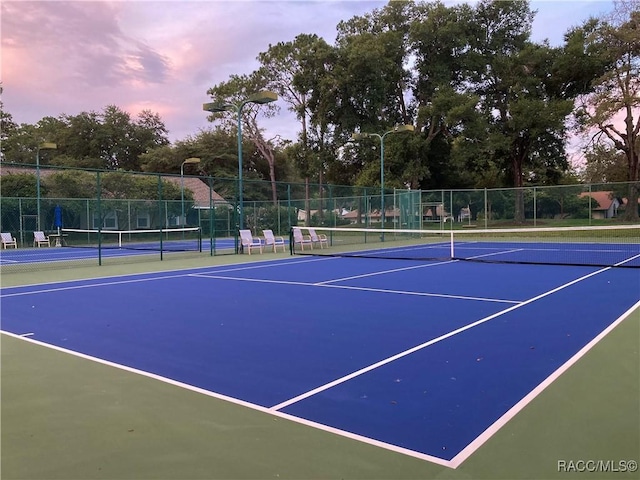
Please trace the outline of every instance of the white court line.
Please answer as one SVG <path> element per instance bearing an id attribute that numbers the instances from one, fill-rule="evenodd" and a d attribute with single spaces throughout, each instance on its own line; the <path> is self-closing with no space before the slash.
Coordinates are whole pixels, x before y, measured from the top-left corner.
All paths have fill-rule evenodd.
<path id="1" fill-rule="evenodd" d="M 213 272 L 214 274 L 230 272 L 252 270 L 264 268 L 268 268 L 276 266 L 279 267 L 291 265 L 296 265 L 304 263 L 319 262 L 324 261 L 335 260 L 338 258 L 334 257 L 328 257 L 320 258 L 316 257 L 316 258 L 300 260 L 293 260 L 285 262 L 266 264 L 261 264 L 255 265 L 251 264 L 248 266 L 245 265 L 240 267 L 236 267 L 224 269 L 215 269 Z M 202 272 L 198 274 L 191 274 L 194 276 L 201 275 L 205 275 L 209 272 Z"/>
<path id="2" fill-rule="evenodd" d="M 487 302 L 514 304 L 520 304 L 522 301 L 500 299 L 485 297 L 476 297 L 459 295 L 430 293 L 422 292 L 402 291 L 367 287 L 363 287 L 339 285 L 328 284 L 326 285 L 316 285 L 318 286 L 328 288 L 352 290 L 376 292 L 418 296 L 443 298 L 467 300 Z"/>
<path id="3" fill-rule="evenodd" d="M 301 418 L 282 412 L 273 411 L 266 407 L 231 397 L 155 374 L 95 357 L 36 340 L 0 330 L 0 333 L 34 344 L 107 366 L 156 380 L 194 392 L 267 414 L 276 417 L 292 421 L 296 423 L 311 427 L 365 443 L 416 458 L 444 466 L 450 467 L 450 461 L 397 446 L 325 425 Z"/>
<path id="4" fill-rule="evenodd" d="M 522 249 L 512 249 L 510 250 L 502 251 L 491 253 L 467 257 L 468 260 L 470 260 L 487 257 L 496 255 L 500 255 L 517 252 L 522 251 L 524 250 Z"/>
<path id="5" fill-rule="evenodd" d="M 629 249 L 598 249 L 572 248 L 569 250 L 566 248 L 534 248 L 526 247 L 524 248 L 519 248 L 513 251 L 528 251 L 551 252 L 568 252 L 566 251 L 585 253 L 627 253 Z M 478 247 L 473 245 L 469 242 L 464 244 L 458 244 L 456 249 L 487 250 L 494 250 L 498 248 L 498 244 L 492 247 Z M 467 245 L 472 245 L 468 247 Z"/>
<path id="6" fill-rule="evenodd" d="M 606 267 L 578 278 L 523 302 L 459 328 L 409 349 L 375 363 L 311 390 L 271 407 L 271 410 L 279 410 L 293 404 L 322 392 L 340 384 L 404 357 L 470 329 L 485 323 L 507 313 L 511 312 L 573 285 L 593 276 L 602 273 L 611 269 L 613 267 Z"/>
<path id="7" fill-rule="evenodd" d="M 4 294 L 0 294 L 0 298 L 4 298 L 30 295 L 63 291 L 81 289 L 90 288 L 113 285 L 125 284 L 167 279 L 172 278 L 176 278 L 188 276 L 188 274 L 181 274 L 177 275 L 167 275 L 148 278 L 123 280 L 89 284 L 68 286 L 64 287 L 50 288 L 40 290 L 23 292 L 19 292 Z"/>
<path id="8" fill-rule="evenodd" d="M 96 283 L 87 283 L 62 287 L 50 288 L 39 290 L 0 294 L 0 298 L 3 298 L 36 294 L 97 287 L 160 280 L 184 277 L 196 276 L 199 274 L 187 273 L 197 269 L 189 268 L 191 269 L 184 269 L 174 270 L 175 273 L 168 275 L 153 276 L 145 278 L 135 278 L 124 280 L 118 280 Z M 54 285 L 62 283 L 73 283 L 93 281 L 97 281 L 109 278 L 122 278 L 154 275 L 153 272 L 143 272 L 143 273 L 124 275 L 117 275 L 109 277 L 96 277 L 88 279 L 83 279 L 69 280 L 61 282 L 52 282 L 39 285 Z M 331 258 L 321 259 L 284 262 L 282 263 L 276 262 L 265 265 L 258 265 L 251 267 L 236 268 L 239 270 L 245 270 L 253 268 L 262 268 L 274 266 L 303 263 L 314 261 L 322 261 L 331 260 Z M 25 288 L 39 286 L 37 285 L 21 285 L 23 286 L 5 287 L 6 289 L 13 288 Z M 216 273 L 231 271 L 235 271 L 237 269 L 227 269 L 225 270 L 212 270 Z M 211 269 L 216 267 L 208 266 L 199 269 Z M 268 260 L 268 262 L 273 262 L 273 260 Z"/>
<path id="9" fill-rule="evenodd" d="M 201 278 L 238 281 L 256 283 L 263 283 L 326 288 L 363 291 L 414 296 L 432 297 L 467 300 L 489 302 L 516 304 L 522 303 L 520 301 L 468 296 L 419 292 L 405 291 L 375 288 L 339 285 L 319 283 L 311 283 L 290 281 L 278 280 L 256 279 L 241 277 L 235 277 L 200 274 L 191 274 L 190 276 Z"/>
<path id="10" fill-rule="evenodd" d="M 144 371 L 136 369 L 91 356 L 0 330 L 0 333 L 48 348 L 149 378 L 214 398 L 264 413 L 345 437 L 402 454 L 454 469 L 460 465 L 496 431 L 504 425 L 511 417 L 517 413 L 513 408 L 493 425 L 496 429 L 490 434 L 484 433 L 470 444 L 450 461 L 390 444 L 301 418 L 265 407 L 227 396 Z M 636 308 L 640 308 L 639 302 L 615 322 L 588 345 L 593 346 L 603 337 L 620 323 Z M 545 296 L 589 277 L 608 270 L 610 268 L 605 268 L 571 282 L 543 295 Z M 561 374 L 577 360 L 576 355 L 560 368 L 557 377 Z M 550 384 L 556 377 L 552 375 L 548 379 Z M 581 351 L 583 356 L 587 349 L 586 345 Z M 541 296 L 527 301 L 530 303 Z M 634 260 L 635 257 L 626 261 Z M 479 438 L 485 435 L 484 439 Z"/>
<path id="11" fill-rule="evenodd" d="M 314 283 L 314 285 L 322 286 L 331 283 L 355 279 L 363 278 L 391 273 L 416 269 L 421 268 L 426 268 L 434 266 L 452 263 L 457 262 L 457 260 L 449 260 L 447 261 L 429 264 L 424 264 L 412 266 L 386 270 L 353 276 L 348 277 L 344 277 L 336 279 L 319 282 Z"/>
<path id="12" fill-rule="evenodd" d="M 556 370 L 511 408 L 455 456 L 450 462 L 451 468 L 456 468 L 460 465 L 500 429 L 514 417 L 549 386 L 580 359 L 599 342 L 631 314 L 635 309 L 640 308 L 640 300 L 598 335 Z"/>

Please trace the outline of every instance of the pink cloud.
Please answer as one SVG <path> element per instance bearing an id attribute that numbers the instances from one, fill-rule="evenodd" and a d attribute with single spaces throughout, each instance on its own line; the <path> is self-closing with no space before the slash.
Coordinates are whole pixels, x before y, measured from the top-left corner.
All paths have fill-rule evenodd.
<path id="1" fill-rule="evenodd" d="M 112 1 L 91 0 L 83 1 L 2 1 L 2 28 L 4 106 L 17 122 L 36 123 L 41 117 L 101 110 L 112 103 L 135 115 L 140 109 L 149 109 L 160 114 L 175 141 L 209 126 L 201 107 L 208 99 L 206 89 L 235 75 L 250 74 L 258 65 L 256 57 L 271 44 L 292 40 L 300 33 L 315 33 L 333 43 L 338 22 L 383 7 L 387 0 L 363 1 L 216 1 Z M 544 27 L 562 33 L 566 27 L 555 24 L 554 12 L 564 14 L 564 24 L 580 22 L 580 15 L 567 20 L 563 2 L 534 2 L 533 8 L 547 11 Z M 283 108 L 277 120 L 266 123 L 269 137 L 279 133 L 293 139 L 297 127 L 293 115 Z M 591 4 L 575 2 L 586 10 Z"/>

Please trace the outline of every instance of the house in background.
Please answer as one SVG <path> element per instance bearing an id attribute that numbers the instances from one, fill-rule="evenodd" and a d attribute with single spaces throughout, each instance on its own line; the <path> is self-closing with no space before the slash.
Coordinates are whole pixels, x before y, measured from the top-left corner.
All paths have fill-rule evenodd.
<path id="1" fill-rule="evenodd" d="M 209 188 L 209 186 L 199 178 L 195 177 L 185 177 L 183 178 L 172 176 L 162 176 L 163 180 L 168 181 L 182 188 L 182 180 L 184 180 L 184 189 L 191 192 L 193 196 L 193 203 L 192 208 L 199 210 L 209 210 L 212 205 L 214 207 L 223 206 L 233 207 L 225 199 L 214 190 Z M 172 220 L 176 225 L 180 225 L 180 218 L 175 216 Z"/>
<path id="2" fill-rule="evenodd" d="M 357 209 L 352 211 L 343 210 L 340 215 L 343 220 L 348 220 L 350 224 L 357 224 L 359 221 L 365 223 L 370 222 L 377 223 L 381 223 L 381 214 L 379 209 L 371 210 L 373 211 L 359 213 Z M 400 211 L 396 208 L 387 208 L 385 211 L 385 222 L 393 223 L 397 223 L 400 216 Z"/>
<path id="3" fill-rule="evenodd" d="M 90 208 L 88 203 L 86 208 L 80 208 L 72 228 L 96 229 L 101 228 L 110 230 L 127 229 L 147 229 L 157 227 L 151 223 L 153 218 L 158 209 L 140 208 L 132 209 L 128 207 L 124 209 L 128 214 L 123 218 L 119 218 L 119 214 L 109 201 L 114 197 L 108 192 L 104 192 L 103 197 L 102 215 L 98 216 L 95 211 L 89 212 Z M 192 193 L 193 201 L 186 204 L 187 209 L 208 210 L 212 207 L 224 206 L 233 208 L 223 197 L 209 187 L 206 182 L 197 177 L 185 177 L 161 175 L 162 181 L 172 182 L 176 186 Z M 16 212 L 14 221 L 9 228 L 16 232 L 24 230 L 29 231 L 37 229 L 37 217 L 34 211 L 25 211 L 21 210 Z M 52 229 L 51 220 L 52 203 L 59 203 L 64 210 L 67 198 L 53 198 L 42 196 L 42 211 L 43 227 L 45 231 Z M 0 176 L 16 174 L 36 174 L 35 168 L 2 164 L 0 168 Z M 186 224 L 186 219 L 181 219 L 179 213 L 160 220 L 165 225 L 173 227 Z M 51 175 L 63 171 L 63 169 L 47 168 L 41 168 L 40 177 L 43 186 Z M 118 202 L 127 201 L 135 203 L 140 199 L 118 200 Z M 82 198 L 85 202 L 93 202 L 95 198 Z M 170 201 L 174 205 L 179 205 L 180 199 Z M 186 210 L 185 215 L 190 212 Z"/>
<path id="4" fill-rule="evenodd" d="M 616 197 L 612 191 L 600 191 L 596 192 L 585 192 L 580 194 L 581 198 L 592 197 L 591 216 L 592 219 L 605 219 L 617 217 L 618 210 L 623 204 L 623 199 Z"/>

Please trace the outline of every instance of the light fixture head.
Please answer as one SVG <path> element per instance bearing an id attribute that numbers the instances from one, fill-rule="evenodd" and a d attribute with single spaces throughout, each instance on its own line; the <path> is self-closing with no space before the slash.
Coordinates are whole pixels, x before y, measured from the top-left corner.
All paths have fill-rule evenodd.
<path id="1" fill-rule="evenodd" d="M 277 101 L 278 95 L 274 92 L 264 90 L 266 91 L 261 91 L 253 94 L 249 96 L 247 101 L 253 103 L 259 104 L 263 104 L 272 102 Z"/>
<path id="2" fill-rule="evenodd" d="M 207 103 L 203 104 L 203 110 L 206 111 L 214 113 L 218 112 L 222 112 L 232 110 L 235 108 L 232 104 L 222 104 L 213 102 L 211 103 Z"/>

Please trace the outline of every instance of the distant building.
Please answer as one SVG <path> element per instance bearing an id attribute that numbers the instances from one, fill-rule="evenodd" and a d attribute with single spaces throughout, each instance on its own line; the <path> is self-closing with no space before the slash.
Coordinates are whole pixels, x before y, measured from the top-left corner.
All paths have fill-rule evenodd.
<path id="1" fill-rule="evenodd" d="M 596 219 L 605 219 L 617 217 L 618 210 L 623 204 L 624 200 L 616 197 L 612 191 L 599 191 L 597 192 L 585 192 L 580 194 L 581 199 L 582 198 L 592 197 L 591 218 Z"/>

